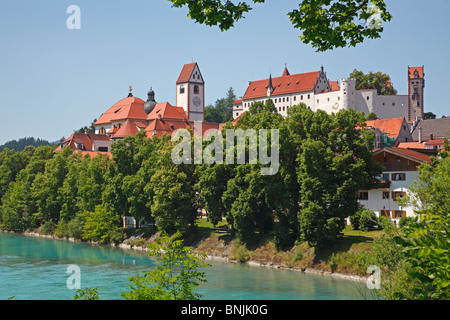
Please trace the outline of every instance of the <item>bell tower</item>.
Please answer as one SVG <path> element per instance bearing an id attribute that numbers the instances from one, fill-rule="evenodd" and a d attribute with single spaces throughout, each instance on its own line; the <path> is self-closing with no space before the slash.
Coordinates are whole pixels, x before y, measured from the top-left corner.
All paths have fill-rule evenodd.
<path id="1" fill-rule="evenodd" d="M 424 70 L 424 66 L 420 67 L 408 67 L 408 121 L 415 121 L 417 117 L 423 119 L 424 109 L 424 93 L 425 81 L 424 77 L 425 75 Z"/>
<path id="2" fill-rule="evenodd" d="M 196 62 L 184 65 L 177 81 L 176 86 L 177 93 L 176 94 L 176 105 L 183 108 L 189 120 L 194 121 L 204 121 L 205 99 L 205 83 L 197 63 Z"/>

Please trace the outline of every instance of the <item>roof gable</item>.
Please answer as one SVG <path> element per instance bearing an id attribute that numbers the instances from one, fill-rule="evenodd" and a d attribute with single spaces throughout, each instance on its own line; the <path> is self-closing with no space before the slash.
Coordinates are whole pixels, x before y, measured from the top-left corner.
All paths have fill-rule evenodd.
<path id="1" fill-rule="evenodd" d="M 368 129 L 370 127 L 379 129 L 380 131 L 385 133 L 388 137 L 393 138 L 395 138 L 399 136 L 404 124 L 408 127 L 404 117 L 399 117 L 397 118 L 381 119 L 365 121 Z"/>
<path id="2" fill-rule="evenodd" d="M 191 82 L 195 82 L 204 83 L 204 81 L 197 63 L 193 62 L 194 63 L 186 64 L 184 65 L 180 74 L 177 80 L 176 84 Z"/>
<path id="3" fill-rule="evenodd" d="M 431 163 L 431 161 L 430 156 L 408 149 L 401 148 L 395 147 L 388 147 L 390 148 L 377 149 L 374 153 L 374 155 L 383 152 L 387 152 L 400 157 L 420 163 L 424 162 Z"/>
<path id="4" fill-rule="evenodd" d="M 152 111 L 147 117 L 147 120 L 153 120 L 158 118 L 167 119 L 177 119 L 181 120 L 188 119 L 182 107 L 175 107 L 171 105 L 171 104 L 167 102 L 162 102 L 164 103 L 158 103 Z"/>

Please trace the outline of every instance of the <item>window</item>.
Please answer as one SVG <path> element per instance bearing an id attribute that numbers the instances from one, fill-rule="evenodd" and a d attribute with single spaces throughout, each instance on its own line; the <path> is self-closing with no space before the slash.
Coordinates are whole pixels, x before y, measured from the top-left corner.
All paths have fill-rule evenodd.
<path id="1" fill-rule="evenodd" d="M 366 191 L 360 191 L 362 192 L 358 192 L 358 200 L 368 200 L 368 192 Z"/>
<path id="2" fill-rule="evenodd" d="M 390 211 L 388 210 L 380 210 L 380 216 L 389 217 L 390 217 Z"/>
<path id="3" fill-rule="evenodd" d="M 393 101 L 392 106 L 395 106 L 395 102 L 394 103 Z"/>
<path id="4" fill-rule="evenodd" d="M 103 127 L 102 126 L 99 130 L 99 134 L 101 135 L 105 135 L 106 133 L 106 129 Z"/>
<path id="5" fill-rule="evenodd" d="M 285 106 L 283 106 L 283 111 L 285 111 Z"/>
<path id="6" fill-rule="evenodd" d="M 303 100 L 303 95 L 301 95 L 300 98 L 300 100 Z"/>
<path id="7" fill-rule="evenodd" d="M 369 100 L 370 99 L 368 95 L 366 99 Z"/>
<path id="8" fill-rule="evenodd" d="M 288 102 L 289 101 L 289 97 L 286 97 L 286 101 Z"/>
<path id="9" fill-rule="evenodd" d="M 406 192 L 395 191 L 393 192 L 392 193 L 392 199 L 395 201 L 399 201 L 397 200 L 406 196 Z"/>
<path id="10" fill-rule="evenodd" d="M 385 181 L 389 181 L 389 173 L 384 173 L 382 176 L 382 180 Z"/>
<path id="11" fill-rule="evenodd" d="M 294 101 L 296 101 L 296 96 L 294 96 Z"/>
<path id="12" fill-rule="evenodd" d="M 406 217 L 406 211 L 398 210 L 396 210 L 392 212 L 392 218 L 397 218 Z"/>
<path id="13" fill-rule="evenodd" d="M 185 93 L 185 89 L 184 86 L 180 86 L 179 92 L 180 94 L 184 94 Z"/>
<path id="14" fill-rule="evenodd" d="M 310 95 L 309 93 L 307 98 L 310 99 Z"/>
<path id="15" fill-rule="evenodd" d="M 194 94 L 199 94 L 199 87 L 200 86 L 196 85 L 194 87 Z"/>
<path id="16" fill-rule="evenodd" d="M 404 181 L 406 178 L 406 174 L 404 173 L 392 173 L 391 177 L 392 181 Z"/>
<path id="17" fill-rule="evenodd" d="M 100 152 L 108 152 L 108 147 L 99 147 L 98 150 Z"/>
<path id="18" fill-rule="evenodd" d="M 283 98 L 283 102 L 285 102 L 285 98 Z"/>
<path id="19" fill-rule="evenodd" d="M 389 192 L 387 191 L 388 192 L 383 192 L 382 199 L 389 199 L 390 197 L 389 196 Z"/>

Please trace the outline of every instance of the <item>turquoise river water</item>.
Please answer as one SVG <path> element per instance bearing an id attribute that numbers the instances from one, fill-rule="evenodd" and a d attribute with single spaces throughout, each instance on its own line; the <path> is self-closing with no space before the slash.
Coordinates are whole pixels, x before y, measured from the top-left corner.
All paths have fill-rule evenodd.
<path id="1" fill-rule="evenodd" d="M 24 236 L 13 234 L 0 233 L 0 301 L 13 296 L 15 300 L 72 300 L 76 289 L 68 289 L 67 280 L 73 273 L 67 273 L 69 265 L 78 265 L 80 272 L 80 283 L 82 288 L 97 286 L 100 300 L 123 299 L 119 293 L 129 290 L 129 277 L 154 267 L 156 263 L 145 252 L 81 243 Z M 207 281 L 197 292 L 203 295 L 205 300 L 358 300 L 374 297 L 373 293 L 367 290 L 362 283 L 325 276 L 308 274 L 294 271 L 274 269 L 222 262 L 207 261 L 213 266 L 205 269 Z"/>

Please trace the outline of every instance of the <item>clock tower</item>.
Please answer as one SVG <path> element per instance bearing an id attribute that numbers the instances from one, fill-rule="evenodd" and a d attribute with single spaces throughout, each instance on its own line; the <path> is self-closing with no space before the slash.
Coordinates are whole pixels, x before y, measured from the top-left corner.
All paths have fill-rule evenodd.
<path id="1" fill-rule="evenodd" d="M 204 91 L 205 83 L 197 63 L 196 62 L 184 65 L 177 81 L 176 86 L 176 105 L 182 107 L 191 121 L 204 121 L 205 97 L 205 89 Z"/>
<path id="2" fill-rule="evenodd" d="M 423 119 L 424 109 L 424 93 L 425 81 L 424 77 L 425 75 L 424 70 L 424 66 L 420 67 L 408 67 L 408 96 L 409 100 L 408 105 L 408 121 L 415 121 L 417 117 Z"/>

